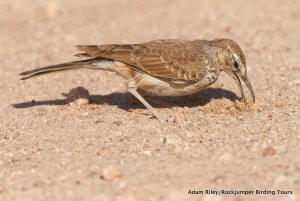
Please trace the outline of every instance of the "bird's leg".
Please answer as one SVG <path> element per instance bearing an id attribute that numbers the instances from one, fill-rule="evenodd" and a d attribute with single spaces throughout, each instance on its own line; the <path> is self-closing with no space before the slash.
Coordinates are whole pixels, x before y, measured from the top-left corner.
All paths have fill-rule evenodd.
<path id="1" fill-rule="evenodd" d="M 134 96 L 132 96 L 128 98 L 128 102 L 131 104 L 136 104 L 141 102 Z M 138 93 L 143 97 L 144 97 L 145 100 L 148 100 L 147 97 L 145 97 L 147 93 L 147 92 L 144 91 L 139 89 L 136 89 L 137 93 Z"/>
<path id="2" fill-rule="evenodd" d="M 165 116 L 157 112 L 157 110 L 150 105 L 137 91 L 136 89 L 132 88 L 128 88 L 128 91 L 136 97 L 147 109 L 149 109 L 153 116 L 157 118 L 158 119 L 163 122 L 167 122 L 170 121 L 170 117 Z"/>
<path id="3" fill-rule="evenodd" d="M 168 102 L 160 100 L 157 100 L 155 96 L 152 96 L 148 94 L 149 93 L 143 90 L 137 89 L 136 91 L 149 103 L 153 103 L 161 107 L 170 107 L 170 104 Z M 134 97 L 130 97 L 129 100 L 130 103 L 136 103 L 140 101 L 138 99 Z"/>
<path id="4" fill-rule="evenodd" d="M 142 104 L 154 114 L 154 116 L 159 116 L 156 110 L 142 97 L 136 90 L 137 89 L 131 88 L 129 88 L 128 91 L 138 99 Z"/>
<path id="5" fill-rule="evenodd" d="M 170 107 L 170 104 L 168 102 L 161 100 L 154 99 L 157 97 L 153 96 L 146 96 L 145 99 L 150 102 L 155 104 L 161 107 Z"/>
<path id="6" fill-rule="evenodd" d="M 136 78 L 137 77 L 132 78 L 134 79 L 129 79 L 127 82 L 127 90 L 133 95 L 148 109 L 149 109 L 153 116 L 160 120 L 161 121 L 170 121 L 170 118 L 158 113 L 157 110 L 150 105 L 137 91 L 136 80 L 134 78 Z"/>

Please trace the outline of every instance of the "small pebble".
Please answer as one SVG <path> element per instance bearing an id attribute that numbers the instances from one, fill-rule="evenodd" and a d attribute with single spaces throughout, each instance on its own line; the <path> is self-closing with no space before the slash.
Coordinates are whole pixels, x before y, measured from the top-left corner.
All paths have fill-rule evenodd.
<path id="1" fill-rule="evenodd" d="M 234 157 L 228 152 L 226 152 L 222 154 L 219 159 L 222 161 L 229 161 Z"/>
<path id="2" fill-rule="evenodd" d="M 122 125 L 122 121 L 117 121 L 119 120 L 113 122 L 114 124 L 120 126 L 118 125 Z"/>
<path id="3" fill-rule="evenodd" d="M 276 154 L 276 150 L 271 146 L 270 145 L 268 146 L 264 149 L 263 154 L 264 157 L 269 156 L 274 156 Z"/>
<path id="4" fill-rule="evenodd" d="M 185 148 L 185 143 L 183 141 L 182 137 L 176 134 L 172 133 L 173 134 L 167 134 L 163 140 L 163 144 L 165 145 L 169 145 L 167 146 L 172 149 L 169 149 L 175 152 L 175 153 L 179 153 L 183 151 Z"/>
<path id="5" fill-rule="evenodd" d="M 1 186 L 0 184 L 0 193 L 4 192 L 5 190 L 4 186 Z"/>
<path id="6" fill-rule="evenodd" d="M 149 150 L 144 150 L 146 151 L 142 151 L 141 153 L 146 156 L 151 156 L 152 154 L 153 153 Z"/>
<path id="7" fill-rule="evenodd" d="M 239 113 L 239 109 L 238 111 L 235 107 L 231 107 L 230 109 L 229 107 L 229 114 L 232 115 L 237 115 Z"/>
<path id="8" fill-rule="evenodd" d="M 116 167 L 110 166 L 111 167 L 104 168 L 102 172 L 101 178 L 105 180 L 109 180 L 110 181 L 115 179 L 118 178 L 122 177 L 123 173 L 121 169 L 120 171 L 120 169 Z"/>
<path id="9" fill-rule="evenodd" d="M 242 197 L 237 197 L 233 200 L 236 201 L 243 201 L 246 200 Z"/>
<path id="10" fill-rule="evenodd" d="M 173 123 L 177 123 L 175 124 L 181 123 L 181 119 L 178 114 L 175 114 L 173 121 Z"/>
<path id="11" fill-rule="evenodd" d="M 183 140 L 182 139 L 181 137 L 176 134 L 172 133 L 171 134 L 167 134 L 163 140 L 163 144 L 172 145 L 176 147 L 176 146 L 181 145 Z"/>
<path id="12" fill-rule="evenodd" d="M 69 105 L 74 106 L 80 106 L 89 104 L 89 91 L 86 89 L 82 87 L 76 87 L 78 88 L 73 88 L 67 95 L 66 101 Z"/>

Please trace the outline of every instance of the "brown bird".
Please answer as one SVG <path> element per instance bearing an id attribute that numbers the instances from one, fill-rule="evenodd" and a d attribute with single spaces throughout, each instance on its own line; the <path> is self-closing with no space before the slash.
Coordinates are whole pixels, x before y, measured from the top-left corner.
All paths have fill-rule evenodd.
<path id="1" fill-rule="evenodd" d="M 243 52 L 239 46 L 235 41 L 229 39 L 201 40 L 188 41 L 186 40 L 169 39 L 165 40 L 156 40 L 144 43 L 136 44 L 119 44 L 97 45 L 78 45 L 76 46 L 80 51 L 85 52 L 74 56 L 89 58 L 88 59 L 44 67 L 20 73 L 23 76 L 22 80 L 49 73 L 64 71 L 69 70 L 84 69 L 103 70 L 115 72 L 122 77 L 126 79 L 126 86 L 129 92 L 132 94 L 150 110 L 154 116 L 160 119 L 164 118 L 139 94 L 144 92 L 159 96 L 182 96 L 195 93 L 207 87 L 216 81 L 221 71 L 224 71 L 234 79 L 239 87 L 243 99 L 245 102 L 245 96 L 240 78 L 243 80 L 250 92 L 253 102 L 255 102 L 255 98 L 253 90 L 247 75 L 246 60 Z"/>

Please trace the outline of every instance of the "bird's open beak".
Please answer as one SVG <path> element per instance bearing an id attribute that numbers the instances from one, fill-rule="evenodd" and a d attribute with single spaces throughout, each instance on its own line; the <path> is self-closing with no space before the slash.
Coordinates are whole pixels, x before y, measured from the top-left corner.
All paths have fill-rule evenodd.
<path id="1" fill-rule="evenodd" d="M 241 78 L 247 87 L 251 95 L 253 103 L 255 103 L 255 97 L 253 89 L 249 80 L 247 76 L 242 76 L 237 73 L 233 72 L 233 74 L 232 74 L 234 79 L 239 87 L 243 100 L 246 102 L 246 100 L 244 92 L 241 81 Z"/>

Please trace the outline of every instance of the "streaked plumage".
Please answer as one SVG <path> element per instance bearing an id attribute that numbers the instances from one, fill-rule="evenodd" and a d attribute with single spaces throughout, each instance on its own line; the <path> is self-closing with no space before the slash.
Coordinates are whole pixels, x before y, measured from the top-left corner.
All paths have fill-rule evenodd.
<path id="1" fill-rule="evenodd" d="M 204 40 L 186 41 L 188 40 L 167 39 L 169 40 L 156 40 L 144 43 L 136 44 L 120 44 L 98 45 L 80 45 L 76 46 L 82 53 L 75 56 L 88 58 L 88 59 L 45 67 L 32 70 L 21 73 L 22 79 L 26 79 L 43 74 L 67 70 L 83 69 L 105 70 L 115 72 L 127 80 L 126 85 L 128 90 L 144 104 L 157 117 L 161 116 L 139 95 L 137 89 L 160 96 L 180 96 L 195 93 L 215 82 L 219 75 L 220 71 L 225 71 L 236 80 L 240 87 L 243 98 L 245 97 L 241 85 L 240 78 L 243 79 L 250 91 L 254 102 L 254 94 L 247 76 L 246 62 L 245 57 L 240 47 L 233 41 L 229 39 L 218 39 L 210 41 Z"/>

